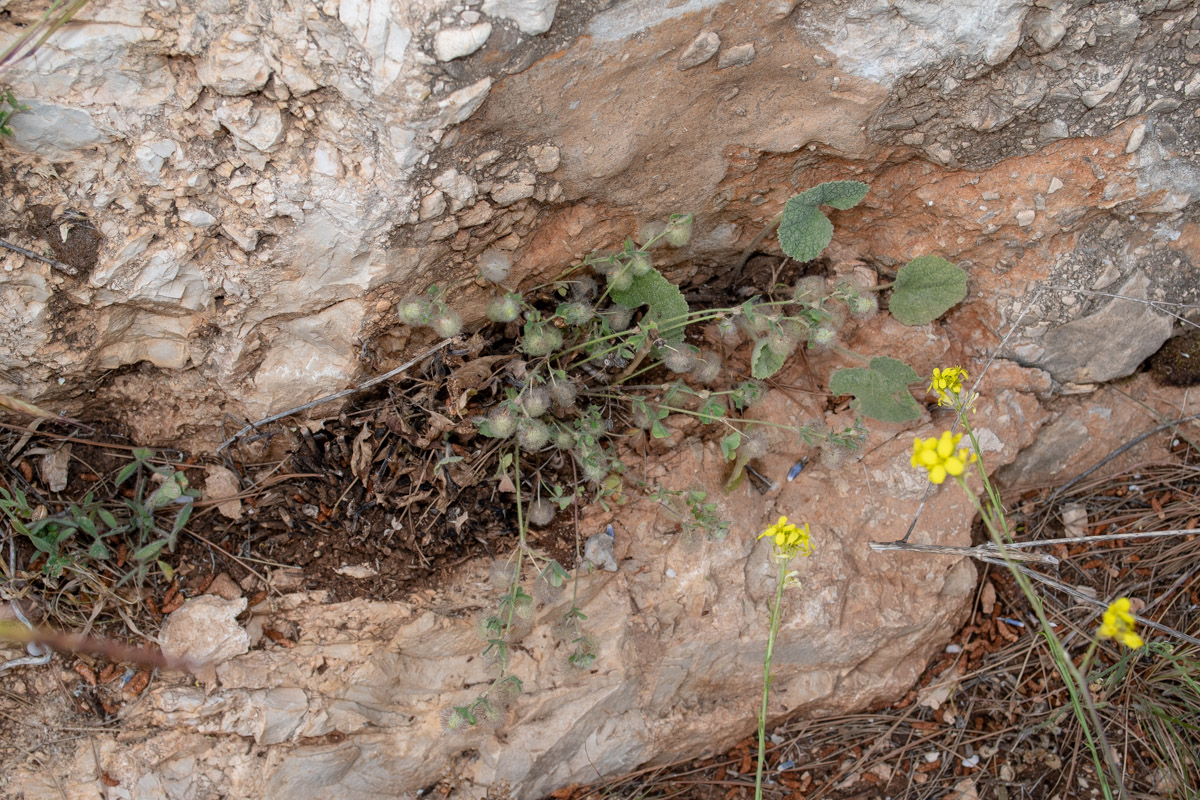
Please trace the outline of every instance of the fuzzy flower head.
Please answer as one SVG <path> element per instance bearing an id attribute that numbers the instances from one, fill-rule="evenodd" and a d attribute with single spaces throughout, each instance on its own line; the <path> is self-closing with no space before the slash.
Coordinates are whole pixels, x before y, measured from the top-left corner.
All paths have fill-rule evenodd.
<path id="1" fill-rule="evenodd" d="M 959 410 L 964 407 L 970 410 L 979 394 L 965 392 L 962 384 L 969 379 L 968 373 L 961 367 L 955 366 L 944 369 L 934 368 L 931 382 L 927 390 L 928 393 L 937 394 L 939 406 L 949 406 Z"/>
<path id="2" fill-rule="evenodd" d="M 799 555 L 807 556 L 811 555 L 812 549 L 809 527 L 807 523 L 799 527 L 788 522 L 787 517 L 781 516 L 777 522 L 769 526 L 757 538 L 768 538 L 772 540 L 774 558 L 787 561 Z"/>
<path id="3" fill-rule="evenodd" d="M 1129 648 L 1136 649 L 1144 646 L 1144 641 L 1135 631 L 1136 620 L 1131 611 L 1131 604 L 1129 599 L 1125 597 L 1120 597 L 1110 604 L 1104 613 L 1101 626 L 1099 630 L 1099 636 L 1103 638 L 1114 638 L 1119 640 Z"/>
<path id="4" fill-rule="evenodd" d="M 930 481 L 935 484 L 942 484 L 948 475 L 957 477 L 963 473 L 967 464 L 975 461 L 977 457 L 966 448 L 957 447 L 964 434 L 952 435 L 950 431 L 945 431 L 939 437 L 915 438 L 911 462 L 912 466 L 927 469 Z"/>

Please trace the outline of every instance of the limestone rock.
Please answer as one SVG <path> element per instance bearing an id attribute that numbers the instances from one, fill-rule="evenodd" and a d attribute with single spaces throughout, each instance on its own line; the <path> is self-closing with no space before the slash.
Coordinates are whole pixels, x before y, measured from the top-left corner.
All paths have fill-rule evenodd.
<path id="1" fill-rule="evenodd" d="M 435 54 L 440 61 L 449 61 L 472 54 L 481 47 L 491 35 L 492 29 L 491 24 L 484 22 L 467 29 L 448 28 L 438 32 L 434 41 Z"/>
<path id="2" fill-rule="evenodd" d="M 196 667 L 214 667 L 228 659 L 246 653 L 249 647 L 249 640 L 245 631 L 236 621 L 236 616 L 246 609 L 247 601 L 243 598 L 231 601 L 212 595 L 203 595 L 185 601 L 180 608 L 168 615 L 160 637 L 163 652 L 168 658 L 188 663 Z"/>
<path id="3" fill-rule="evenodd" d="M 557 10 L 558 0 L 484 0 L 481 10 L 484 14 L 513 21 L 524 34 L 535 35 L 548 31 L 552 24 Z"/>

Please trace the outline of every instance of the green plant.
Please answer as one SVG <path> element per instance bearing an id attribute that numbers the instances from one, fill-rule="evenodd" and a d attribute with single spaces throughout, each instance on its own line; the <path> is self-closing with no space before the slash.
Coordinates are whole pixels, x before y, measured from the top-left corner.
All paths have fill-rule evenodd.
<path id="1" fill-rule="evenodd" d="M 0 108 L 0 135 L 12 137 L 14 132 L 9 124 L 10 119 L 17 113 L 21 111 L 28 110 L 28 107 L 18 102 L 11 89 L 6 89 L 0 99 L 8 105 L 8 109 Z"/>

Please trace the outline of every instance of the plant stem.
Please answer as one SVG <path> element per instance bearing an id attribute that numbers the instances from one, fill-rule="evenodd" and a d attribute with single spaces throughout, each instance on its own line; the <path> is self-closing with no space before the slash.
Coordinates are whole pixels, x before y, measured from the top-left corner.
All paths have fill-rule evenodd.
<path id="1" fill-rule="evenodd" d="M 765 734 L 768 705 L 768 698 L 771 681 L 771 665 L 774 645 L 780 624 L 782 597 L 786 579 L 787 560 L 779 557 L 778 562 L 777 587 L 770 618 L 769 633 L 764 662 L 762 698 L 758 720 L 758 755 L 755 786 L 755 800 L 762 800 L 762 775 L 765 758 Z"/>

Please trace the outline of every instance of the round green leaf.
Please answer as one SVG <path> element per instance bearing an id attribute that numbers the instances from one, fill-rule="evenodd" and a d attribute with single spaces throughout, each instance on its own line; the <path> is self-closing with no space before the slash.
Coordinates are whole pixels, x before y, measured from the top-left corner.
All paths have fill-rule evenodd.
<path id="1" fill-rule="evenodd" d="M 936 319 L 965 298 L 967 293 L 966 274 L 962 268 L 942 258 L 935 256 L 923 256 L 914 259 L 899 270 L 889 305 L 889 311 L 900 323 L 911 326 L 923 325 Z"/>
<path id="2" fill-rule="evenodd" d="M 757 342 L 753 350 L 751 359 L 752 375 L 755 379 L 763 380 L 772 376 L 781 369 L 786 360 L 785 356 L 777 353 L 768 346 L 766 339 Z"/>
<path id="3" fill-rule="evenodd" d="M 842 210 L 852 208 L 860 202 L 869 189 L 868 184 L 856 181 L 832 181 L 820 184 L 789 199 L 784 208 L 778 231 L 778 236 L 781 248 L 789 257 L 802 262 L 814 260 L 832 240 L 833 225 L 818 208 L 822 204 Z"/>
<path id="4" fill-rule="evenodd" d="M 907 384 L 920 380 L 920 376 L 904 362 L 888 357 L 877 357 L 871 360 L 869 367 L 836 370 L 830 378 L 830 391 L 835 395 L 852 395 L 856 398 L 859 412 L 865 416 L 889 423 L 901 423 L 920 417 L 920 407 L 908 391 Z"/>

